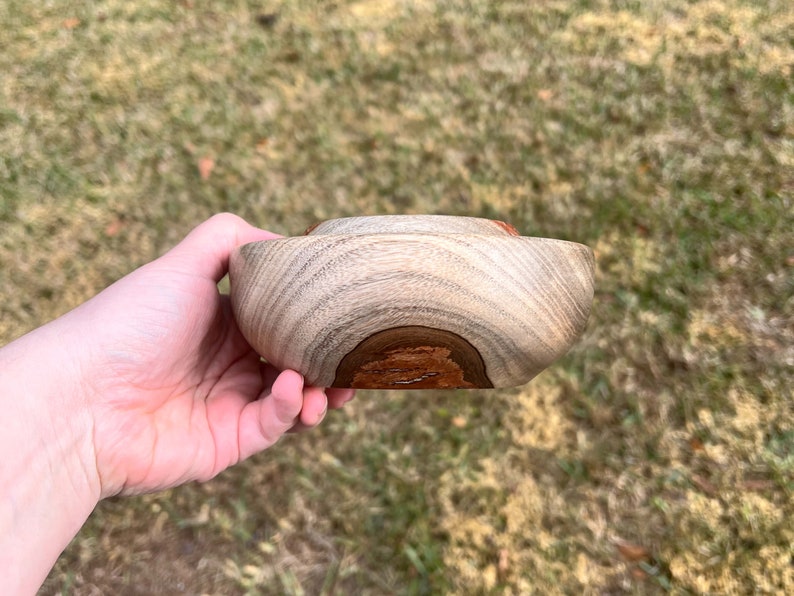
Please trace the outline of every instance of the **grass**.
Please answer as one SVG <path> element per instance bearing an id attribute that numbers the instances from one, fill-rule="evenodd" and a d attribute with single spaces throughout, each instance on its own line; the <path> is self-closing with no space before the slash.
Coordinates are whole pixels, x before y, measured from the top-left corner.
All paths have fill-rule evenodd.
<path id="1" fill-rule="evenodd" d="M 5 342 L 78 304 L 127 272 L 160 254 L 211 213 L 229 209 L 274 232 L 298 234 L 315 220 L 358 214 L 423 212 L 497 217 L 526 233 L 577 240 L 595 248 L 598 264 L 596 302 L 586 335 L 571 353 L 523 389 L 490 392 L 366 393 L 311 434 L 293 437 L 212 481 L 145 497 L 105 501 L 59 561 L 43 588 L 44 594 L 137 593 L 277 594 L 406 593 L 794 593 L 794 498 L 794 302 L 794 100 L 794 13 L 785 2 L 701 1 L 480 2 L 403 0 L 344 2 L 172 2 L 28 3 L 8 0 L 0 10 L 0 291 L 0 341 Z"/>

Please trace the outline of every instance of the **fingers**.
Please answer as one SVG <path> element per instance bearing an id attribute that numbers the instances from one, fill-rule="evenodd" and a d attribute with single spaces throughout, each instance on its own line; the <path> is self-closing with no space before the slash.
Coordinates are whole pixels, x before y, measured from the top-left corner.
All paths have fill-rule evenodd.
<path id="1" fill-rule="evenodd" d="M 353 397 L 355 391 L 346 389 L 324 389 L 319 387 L 305 386 L 303 376 L 293 370 L 286 370 L 275 377 L 269 392 L 262 397 L 245 405 L 240 416 L 238 436 L 240 459 L 244 459 L 275 444 L 282 435 L 288 432 L 296 432 L 316 426 L 323 420 L 329 408 L 339 408 Z M 262 370 L 263 377 L 273 378 L 276 369 L 264 364 Z M 266 388 L 271 384 L 265 383 Z"/>
<path id="2" fill-rule="evenodd" d="M 172 259 L 179 259 L 181 268 L 188 272 L 218 281 L 227 273 L 230 254 L 236 247 L 249 242 L 279 238 L 279 235 L 252 226 L 238 216 L 228 213 L 216 214 L 198 226 L 192 231 L 175 247 L 165 257 Z"/>
<path id="3" fill-rule="evenodd" d="M 351 400 L 352 400 L 355 395 L 355 389 L 328 388 L 326 391 L 329 409 L 338 409 Z"/>
<path id="4" fill-rule="evenodd" d="M 355 389 L 350 389 L 328 388 L 323 391 L 325 398 L 325 407 L 318 416 L 316 413 L 320 408 L 322 403 L 319 399 L 314 397 L 315 392 L 319 388 L 308 387 L 310 401 L 308 406 L 306 400 L 306 390 L 304 393 L 304 406 L 300 417 L 288 432 L 295 433 L 309 429 L 317 425 L 323 420 L 328 409 L 336 409 L 341 408 L 344 404 L 353 399 L 355 393 Z M 316 422 L 310 422 L 316 418 Z"/>
<path id="5" fill-rule="evenodd" d="M 340 408 L 354 397 L 355 393 L 355 389 L 326 388 L 324 391 L 326 398 L 327 409 L 336 409 Z M 270 364 L 263 361 L 260 364 L 260 370 L 263 386 L 270 387 L 281 372 Z M 313 412 L 317 411 L 317 407 L 314 403 L 310 403 L 305 414 L 301 416 L 303 422 L 310 426 L 314 426 L 311 422 Z M 313 394 L 314 388 L 307 388 Z M 316 398 L 311 397 L 312 400 Z"/>
<path id="6" fill-rule="evenodd" d="M 303 377 L 297 372 L 288 370 L 281 373 L 274 382 L 269 394 L 246 405 L 241 412 L 238 435 L 240 459 L 244 459 L 275 444 L 282 435 L 292 428 L 301 413 L 303 405 Z"/>
<path id="7" fill-rule="evenodd" d="M 289 432 L 294 433 L 309 429 L 319 424 L 324 418 L 328 408 L 328 402 L 324 389 L 316 387 L 309 386 L 304 389 L 303 396 L 303 407 L 299 417 Z"/>
<path id="8" fill-rule="evenodd" d="M 304 388 L 303 395 L 303 405 L 299 419 L 299 422 L 308 427 L 316 426 L 323 420 L 328 408 L 328 404 L 325 392 L 322 388 L 309 386 Z"/>
<path id="9" fill-rule="evenodd" d="M 266 390 L 270 386 L 270 391 L 260 398 L 245 405 L 240 415 L 238 447 L 241 460 L 250 456 L 275 444 L 282 435 L 288 432 L 297 432 L 317 426 L 324 418 L 329 408 L 339 408 L 353 398 L 355 392 L 351 389 L 322 388 L 304 385 L 304 379 L 299 373 L 289 370 L 279 373 L 272 366 L 262 363 L 261 372 Z"/>

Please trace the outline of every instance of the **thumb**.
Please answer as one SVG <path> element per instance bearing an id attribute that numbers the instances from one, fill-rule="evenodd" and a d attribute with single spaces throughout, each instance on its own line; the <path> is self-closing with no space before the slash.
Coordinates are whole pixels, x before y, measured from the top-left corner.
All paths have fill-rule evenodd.
<path id="1" fill-rule="evenodd" d="M 213 216 L 195 228 L 176 246 L 162 258 L 180 260 L 180 269 L 184 272 L 207 278 L 217 282 L 227 273 L 230 254 L 238 246 L 251 242 L 274 239 L 282 236 L 254 227 L 238 216 L 230 213 L 222 213 Z"/>

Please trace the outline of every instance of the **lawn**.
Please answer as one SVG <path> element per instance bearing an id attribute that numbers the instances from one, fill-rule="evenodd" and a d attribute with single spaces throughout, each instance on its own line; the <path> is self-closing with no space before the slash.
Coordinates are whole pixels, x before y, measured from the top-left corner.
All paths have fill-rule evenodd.
<path id="1" fill-rule="evenodd" d="M 103 1 L 91 3 L 3 1 L 0 10 L 0 345 L 72 308 L 128 272 L 161 254 L 212 213 L 230 210 L 275 233 L 298 234 L 317 220 L 360 214 L 440 213 L 507 220 L 524 234 L 576 240 L 594 248 L 597 262 L 596 299 L 586 333 L 570 353 L 523 388 L 496 391 L 366 392 L 311 433 L 293 436 L 211 481 L 153 495 L 104 501 L 52 570 L 42 594 L 307 594 L 794 593 L 794 34 L 794 11 L 785 1 L 462 1 Z"/>

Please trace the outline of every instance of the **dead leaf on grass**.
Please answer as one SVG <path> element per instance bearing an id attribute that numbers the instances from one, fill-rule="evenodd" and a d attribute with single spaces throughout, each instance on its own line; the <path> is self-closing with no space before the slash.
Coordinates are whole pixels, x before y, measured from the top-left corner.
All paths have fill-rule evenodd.
<path id="1" fill-rule="evenodd" d="M 105 231 L 105 235 L 108 237 L 113 237 L 117 235 L 121 231 L 124 226 L 123 222 L 119 219 L 115 219 L 106 226 Z"/>
<path id="2" fill-rule="evenodd" d="M 65 19 L 62 23 L 63 28 L 70 30 L 76 28 L 81 24 L 81 20 L 76 17 L 72 17 Z"/>
<path id="3" fill-rule="evenodd" d="M 206 156 L 199 158 L 197 165 L 200 177 L 204 181 L 208 180 L 215 166 L 215 161 L 213 158 Z"/>
<path id="4" fill-rule="evenodd" d="M 697 475 L 692 475 L 692 482 L 705 494 L 712 497 L 717 496 L 718 490 L 714 484 L 707 479 L 701 476 Z"/>
<path id="5" fill-rule="evenodd" d="M 776 485 L 773 481 L 769 480 L 757 479 L 751 479 L 749 480 L 745 480 L 742 484 L 742 488 L 748 491 L 758 492 L 762 492 L 767 491 L 774 489 Z"/>
<path id="6" fill-rule="evenodd" d="M 621 556 L 627 561 L 632 562 L 645 561 L 650 559 L 650 551 L 643 546 L 638 544 L 624 541 L 617 541 L 615 545 Z"/>
<path id="7" fill-rule="evenodd" d="M 638 567 L 633 567 L 630 572 L 632 577 L 636 580 L 642 581 L 647 580 L 649 576 L 642 568 Z"/>

